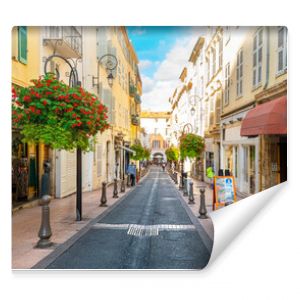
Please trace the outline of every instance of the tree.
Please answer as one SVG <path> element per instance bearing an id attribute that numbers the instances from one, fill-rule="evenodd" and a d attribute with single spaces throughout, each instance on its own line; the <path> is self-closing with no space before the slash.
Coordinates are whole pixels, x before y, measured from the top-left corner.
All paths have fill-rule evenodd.
<path id="1" fill-rule="evenodd" d="M 87 151 L 93 149 L 90 141 L 99 131 L 102 132 L 108 128 L 107 117 L 107 109 L 99 100 L 96 96 L 80 87 L 69 87 L 63 82 L 56 79 L 54 74 L 49 73 L 36 80 L 32 80 L 33 85 L 28 87 L 13 88 L 12 115 L 13 126 L 20 128 L 23 136 L 23 141 L 34 144 L 43 143 L 54 149 L 58 149 L 71 150 L 77 148 Z"/>
<path id="2" fill-rule="evenodd" d="M 139 160 L 149 159 L 150 155 L 150 150 L 146 148 L 145 148 L 141 145 L 140 141 L 136 141 L 130 148 L 131 148 L 131 150 L 135 151 L 135 154 L 131 154 L 131 158 L 134 160 L 141 161 Z"/>
<path id="3" fill-rule="evenodd" d="M 204 138 L 195 134 L 189 133 L 181 136 L 180 141 L 180 156 L 183 161 L 186 157 L 190 158 L 200 158 L 204 148 Z"/>
<path id="4" fill-rule="evenodd" d="M 165 153 L 168 161 L 173 162 L 177 162 L 179 158 L 179 149 L 173 146 L 170 147 L 165 150 Z"/>

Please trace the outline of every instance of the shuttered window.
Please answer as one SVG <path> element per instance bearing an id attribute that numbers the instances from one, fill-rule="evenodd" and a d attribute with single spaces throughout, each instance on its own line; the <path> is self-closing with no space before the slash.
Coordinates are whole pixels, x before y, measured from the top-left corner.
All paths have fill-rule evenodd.
<path id="1" fill-rule="evenodd" d="M 229 102 L 229 95 L 230 79 L 230 64 L 228 63 L 225 68 L 225 83 L 224 100 L 224 105 L 227 105 Z"/>
<path id="2" fill-rule="evenodd" d="M 279 73 L 285 71 L 287 67 L 287 32 L 286 27 L 279 27 L 278 30 L 278 59 L 277 72 Z"/>
<path id="3" fill-rule="evenodd" d="M 242 95 L 243 91 L 243 51 L 241 48 L 237 55 L 237 60 L 236 75 L 237 85 L 236 87 L 237 97 L 239 97 Z"/>
<path id="4" fill-rule="evenodd" d="M 22 26 L 18 27 L 18 60 L 21 62 L 25 64 L 27 64 L 27 27 L 25 26 Z"/>
<path id="5" fill-rule="evenodd" d="M 262 54 L 263 48 L 263 30 L 261 27 L 256 33 L 254 37 L 253 44 L 253 85 L 254 87 L 261 83 L 262 79 Z"/>
<path id="6" fill-rule="evenodd" d="M 221 68 L 223 63 L 223 41 L 222 37 L 219 41 L 219 68 Z"/>

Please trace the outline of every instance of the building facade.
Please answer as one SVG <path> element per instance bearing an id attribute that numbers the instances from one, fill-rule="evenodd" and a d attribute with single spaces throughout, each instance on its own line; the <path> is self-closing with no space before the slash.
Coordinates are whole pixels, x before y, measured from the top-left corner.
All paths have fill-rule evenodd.
<path id="1" fill-rule="evenodd" d="M 224 66 L 225 70 L 224 87 L 224 94 L 221 121 L 222 148 L 222 164 L 221 168 L 229 170 L 231 174 L 235 176 L 237 185 L 238 191 L 247 195 L 253 194 L 286 180 L 286 166 L 287 162 L 286 147 L 286 124 L 285 128 L 285 134 L 282 134 L 281 128 L 275 129 L 271 132 L 264 128 L 270 126 L 276 126 L 276 119 L 274 125 L 268 124 L 268 116 L 260 125 L 257 116 L 265 109 L 266 113 L 273 114 L 270 106 L 274 104 L 274 99 L 279 102 L 282 116 L 286 115 L 286 94 L 287 90 L 286 35 L 286 29 L 282 27 L 229 27 L 224 29 L 226 33 L 224 43 Z M 284 117 L 279 121 L 284 123 Z M 252 114 L 253 120 L 249 122 Z"/>
<path id="2" fill-rule="evenodd" d="M 89 191 L 100 188 L 103 181 L 112 182 L 114 178 L 123 179 L 129 162 L 130 147 L 140 136 L 140 121 L 142 85 L 138 67 L 138 59 L 130 41 L 125 27 L 103 27 L 48 26 L 44 27 L 17 27 L 12 30 L 12 81 L 14 85 L 28 86 L 31 79 L 35 79 L 47 72 L 52 72 L 67 84 L 70 84 L 70 64 L 75 67 L 78 73 L 79 84 L 85 89 L 98 96 L 100 100 L 108 109 L 108 121 L 111 127 L 101 134 L 97 134 L 94 146 L 94 151 L 82 154 L 82 191 Z M 26 156 L 27 177 L 22 181 L 27 182 L 30 177 L 29 185 L 26 189 L 26 198 L 39 197 L 39 188 L 43 162 L 47 159 L 51 164 L 51 194 L 58 198 L 62 198 L 76 192 L 76 151 L 52 150 L 44 145 L 23 145 L 19 143 L 15 150 L 19 163 L 25 163 L 21 158 Z M 14 132 L 15 142 L 20 141 L 19 133 Z M 116 66 L 110 70 L 108 66 L 112 60 Z"/>

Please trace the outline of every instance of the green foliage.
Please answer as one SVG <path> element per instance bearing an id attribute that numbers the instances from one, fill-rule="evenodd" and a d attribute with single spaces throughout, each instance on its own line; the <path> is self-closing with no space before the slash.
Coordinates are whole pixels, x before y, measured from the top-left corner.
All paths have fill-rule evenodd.
<path id="1" fill-rule="evenodd" d="M 79 87 L 69 87 L 63 82 L 57 80 L 53 74 L 49 73 L 37 80 L 32 80 L 33 84 L 32 86 L 15 89 L 13 87 L 12 116 L 13 126 L 21 129 L 21 132 L 24 137 L 23 141 L 33 143 L 44 143 L 54 149 L 58 149 L 71 150 L 76 148 L 80 148 L 85 151 L 91 150 L 90 138 L 95 136 L 99 131 L 102 132 L 108 128 L 107 117 L 107 109 L 99 100 L 96 96 Z"/>
<path id="2" fill-rule="evenodd" d="M 180 155 L 181 159 L 190 158 L 199 158 L 201 155 L 203 151 L 204 147 L 204 139 L 200 136 L 191 133 L 187 133 L 189 134 L 182 135 L 180 139 Z"/>
<path id="3" fill-rule="evenodd" d="M 150 150 L 146 148 L 143 147 L 140 142 L 137 142 L 131 146 L 131 150 L 135 151 L 135 155 L 131 153 L 130 156 L 133 160 L 137 160 L 138 161 L 146 159 L 149 159 L 150 155 Z"/>
<path id="4" fill-rule="evenodd" d="M 168 161 L 175 162 L 177 162 L 179 158 L 179 149 L 173 146 L 170 147 L 165 150 L 165 153 Z"/>

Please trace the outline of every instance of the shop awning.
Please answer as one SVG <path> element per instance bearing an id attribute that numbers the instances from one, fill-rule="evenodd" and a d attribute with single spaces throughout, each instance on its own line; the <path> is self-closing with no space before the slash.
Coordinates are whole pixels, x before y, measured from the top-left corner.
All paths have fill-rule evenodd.
<path id="1" fill-rule="evenodd" d="M 133 150 L 127 147 L 123 146 L 120 145 L 119 147 L 124 150 L 133 154 L 134 155 L 137 153 Z"/>
<path id="2" fill-rule="evenodd" d="M 287 134 L 287 96 L 283 96 L 279 98 L 265 103 L 257 106 L 249 111 L 242 122 L 240 135 L 243 136 L 269 135 L 280 134 Z"/>

